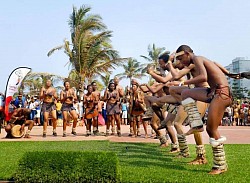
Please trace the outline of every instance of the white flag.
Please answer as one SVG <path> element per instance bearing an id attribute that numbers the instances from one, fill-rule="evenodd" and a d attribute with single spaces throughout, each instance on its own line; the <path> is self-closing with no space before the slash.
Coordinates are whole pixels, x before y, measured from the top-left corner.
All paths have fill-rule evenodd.
<path id="1" fill-rule="evenodd" d="M 31 68 L 25 67 L 19 67 L 15 69 L 14 69 L 10 75 L 8 79 L 6 87 L 5 100 L 5 120 L 7 121 L 11 120 L 10 119 L 11 114 L 9 114 L 9 105 L 12 100 L 14 94 L 17 93 L 20 86 L 24 78 L 31 70 Z"/>

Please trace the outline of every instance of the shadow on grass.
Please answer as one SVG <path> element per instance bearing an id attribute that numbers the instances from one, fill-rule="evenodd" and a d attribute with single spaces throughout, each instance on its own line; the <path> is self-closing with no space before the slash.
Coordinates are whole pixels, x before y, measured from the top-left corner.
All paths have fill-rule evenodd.
<path id="1" fill-rule="evenodd" d="M 110 147 L 112 151 L 116 152 L 120 160 L 121 164 L 128 166 L 138 167 L 138 168 L 154 166 L 158 167 L 163 168 L 178 170 L 186 170 L 186 168 L 180 164 L 176 166 L 176 162 L 173 161 L 173 157 L 172 155 L 166 156 L 168 155 L 164 155 L 164 151 L 155 144 L 134 143 L 111 143 Z"/>

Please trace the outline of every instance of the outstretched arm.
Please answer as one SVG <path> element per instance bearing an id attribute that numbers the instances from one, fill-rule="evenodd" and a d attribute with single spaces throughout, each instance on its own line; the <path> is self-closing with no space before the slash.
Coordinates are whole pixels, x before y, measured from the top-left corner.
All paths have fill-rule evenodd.
<path id="1" fill-rule="evenodd" d="M 225 68 L 220 64 L 216 62 L 214 62 L 215 65 L 220 68 L 221 71 L 226 75 L 231 78 L 238 79 L 240 79 L 244 77 L 240 74 L 242 73 L 231 73 Z"/>
<path id="2" fill-rule="evenodd" d="M 163 83 L 165 83 L 171 80 L 172 80 L 173 77 L 172 76 L 170 72 L 164 77 L 161 76 L 157 74 L 153 71 L 148 71 L 149 74 L 157 81 Z"/>
<path id="3" fill-rule="evenodd" d="M 158 83 L 157 85 L 149 86 L 148 84 L 146 85 L 150 92 L 154 93 L 152 94 L 156 93 L 162 89 L 162 88 L 166 85 L 162 83 L 160 84 Z"/>
<path id="4" fill-rule="evenodd" d="M 149 92 L 149 90 L 146 85 L 147 84 L 143 84 L 139 85 L 139 87 L 144 93 Z"/>

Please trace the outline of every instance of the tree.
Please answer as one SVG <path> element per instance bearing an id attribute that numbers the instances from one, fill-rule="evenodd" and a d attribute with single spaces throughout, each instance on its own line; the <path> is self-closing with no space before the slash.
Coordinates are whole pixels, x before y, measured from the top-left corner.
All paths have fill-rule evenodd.
<path id="1" fill-rule="evenodd" d="M 24 90 L 28 91 L 29 94 L 34 95 L 39 95 L 41 87 L 45 85 L 46 82 L 49 78 L 52 82 L 52 86 L 53 85 L 57 88 L 59 87 L 55 85 L 63 81 L 65 78 L 61 76 L 49 73 L 37 72 L 31 72 L 25 77 L 22 83 L 22 87 L 21 87 L 24 92 Z M 60 87 L 59 89 L 61 89 Z"/>
<path id="2" fill-rule="evenodd" d="M 236 80 L 234 80 L 232 88 L 232 93 L 234 98 L 241 99 L 247 97 L 244 95 L 249 93 L 247 93 L 248 91 L 249 90 L 245 87 L 243 88 L 239 86 L 239 82 Z"/>
<path id="3" fill-rule="evenodd" d="M 110 69 L 114 69 L 115 67 L 120 65 L 124 59 L 120 58 L 118 52 L 112 48 L 110 39 L 112 36 L 111 31 L 106 30 L 106 25 L 102 22 L 102 18 L 98 15 L 89 15 L 91 8 L 87 6 L 82 6 L 78 11 L 76 7 L 73 7 L 73 11 L 70 17 L 69 21 L 69 25 L 71 29 L 71 42 L 64 40 L 64 44 L 56 47 L 50 50 L 47 55 L 49 56 L 53 54 L 56 50 L 64 49 L 64 53 L 70 58 L 68 62 L 74 71 L 79 74 L 81 81 L 88 80 L 88 82 L 91 82 L 93 78 L 104 73 L 111 73 Z"/>
<path id="4" fill-rule="evenodd" d="M 131 84 L 132 78 L 141 78 L 146 75 L 143 73 L 142 72 L 142 68 L 143 70 L 142 64 L 141 64 L 135 59 L 129 58 L 127 63 L 123 64 L 122 66 L 124 70 L 124 71 L 125 72 L 115 75 L 121 79 L 128 78 L 130 81 L 130 86 Z"/>
<path id="5" fill-rule="evenodd" d="M 157 48 L 153 42 L 152 48 L 150 44 L 148 47 L 148 56 L 139 55 L 143 58 L 153 66 L 156 67 L 160 64 L 158 64 L 158 59 L 161 54 L 163 54 L 163 53 L 165 49 L 166 48 L 162 47 Z M 144 73 L 146 70 L 146 68 L 144 68 L 143 71 Z M 165 53 L 170 53 L 169 51 L 165 51 Z"/>
<path id="6" fill-rule="evenodd" d="M 106 73 L 106 75 L 102 76 L 101 75 L 101 80 L 105 87 L 106 86 L 107 87 L 109 83 L 111 78 L 109 77 L 111 76 L 110 73 Z"/>

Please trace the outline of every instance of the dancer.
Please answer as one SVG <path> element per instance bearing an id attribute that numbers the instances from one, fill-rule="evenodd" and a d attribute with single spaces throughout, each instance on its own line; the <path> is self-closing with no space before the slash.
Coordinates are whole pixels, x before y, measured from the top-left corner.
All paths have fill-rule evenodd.
<path id="1" fill-rule="evenodd" d="M 176 59 L 180 61 L 184 66 L 190 65 L 192 62 L 195 66 L 193 72 L 192 71 L 193 78 L 192 78 L 180 83 L 180 85 L 188 85 L 192 84 L 196 85 L 203 82 L 208 82 L 210 88 L 195 88 L 183 90 L 181 94 L 182 100 L 182 104 L 187 112 L 190 120 L 191 128 L 186 134 L 188 135 L 197 131 L 203 131 L 203 124 L 199 113 L 195 104 L 195 100 L 206 102 L 211 102 L 208 111 L 208 121 L 206 130 L 210 138 L 210 144 L 212 145 L 213 153 L 213 167 L 209 174 L 220 174 L 227 171 L 227 166 L 223 144 L 227 139 L 219 134 L 218 127 L 222 118 L 225 110 L 227 106 L 231 105 L 232 101 L 232 97 L 228 83 L 227 79 L 224 74 L 224 71 L 217 65 L 213 62 L 204 57 L 198 56 L 195 55 L 190 47 L 186 45 L 182 45 L 177 49 L 176 54 Z"/>
<path id="2" fill-rule="evenodd" d="M 45 139 L 47 132 L 47 126 L 49 118 L 49 114 L 51 114 L 52 118 L 53 132 L 53 136 L 57 136 L 56 128 L 57 124 L 56 110 L 55 101 L 57 98 L 57 93 L 55 88 L 53 86 L 52 88 L 52 83 L 50 79 L 46 81 L 46 86 L 44 87 L 42 87 L 40 94 L 40 99 L 44 100 L 43 101 L 42 107 L 42 111 L 44 119 L 43 128 L 43 136 Z"/>
<path id="3" fill-rule="evenodd" d="M 186 74 L 189 78 L 191 75 L 189 74 L 194 67 L 194 64 L 191 64 L 185 67 L 180 63 L 176 63 L 172 64 L 169 59 L 173 60 L 173 55 L 169 56 L 164 54 L 159 57 L 159 64 L 163 70 L 169 70 L 174 81 L 166 83 L 167 86 L 171 86 L 171 84 L 177 83 L 177 85 L 185 80 Z M 175 106 L 167 104 L 169 113 L 175 116 L 174 124 L 175 130 L 176 128 L 180 152 L 178 157 L 189 157 L 190 154 L 186 138 L 183 131 L 182 125 L 185 120 L 187 120 L 187 115 L 183 108 L 183 106 L 179 105 L 178 109 L 175 109 Z M 197 157 L 192 161 L 188 164 L 195 164 L 193 165 L 202 164 L 206 164 L 207 162 L 205 155 L 205 149 L 202 140 L 202 135 L 198 131 L 194 136 L 196 144 L 196 151 Z M 177 87 L 170 87 L 169 90 L 171 96 L 167 96 L 159 99 L 162 103 L 163 101 L 168 103 L 172 101 L 173 103 L 179 104 L 181 103 L 181 91 L 190 87 L 186 86 L 179 86 Z M 204 115 L 208 104 L 201 102 L 197 102 L 198 108 L 201 115 Z M 160 124 L 159 129 L 165 128 L 167 123 L 169 125 L 170 121 L 166 118 L 165 120 L 161 121 L 161 126 Z M 205 81 L 205 83 L 200 83 L 198 87 L 208 87 L 208 85 Z M 163 79 L 158 77 L 157 79 Z M 175 100 L 173 102 L 173 97 Z"/>
<path id="4" fill-rule="evenodd" d="M 93 134 L 96 135 L 98 133 L 97 128 L 97 122 L 98 112 L 97 108 L 98 100 L 96 96 L 93 92 L 93 88 L 92 85 L 88 85 L 87 88 L 88 93 L 84 95 L 84 101 L 83 101 L 85 108 L 85 119 L 87 120 L 86 129 L 86 136 L 90 136 L 91 134 L 91 127 L 93 123 Z"/>
<path id="5" fill-rule="evenodd" d="M 73 102 L 78 100 L 77 99 L 76 93 L 74 89 L 70 87 L 70 85 L 69 81 L 65 81 L 64 84 L 65 89 L 60 92 L 60 99 L 62 103 L 61 112 L 62 110 L 63 116 L 63 137 L 65 137 L 67 136 L 66 132 L 66 128 L 68 120 L 68 114 L 69 112 L 73 119 L 72 135 L 76 135 L 76 128 L 78 116 L 77 117 L 76 109 L 73 105 Z"/>
<path id="6" fill-rule="evenodd" d="M 117 134 L 120 138 L 121 136 L 121 128 L 120 113 L 119 100 L 120 100 L 119 96 L 119 92 L 115 89 L 115 83 L 111 80 L 104 94 L 104 100 L 106 103 L 107 120 L 106 127 L 106 136 L 109 136 L 110 130 L 110 125 L 112 122 L 112 121 L 116 120 L 117 128 Z M 111 135 L 114 135 L 115 131 L 114 127 L 112 127 L 112 131 Z"/>
<path id="7" fill-rule="evenodd" d="M 139 88 L 139 83 L 135 80 L 133 80 L 132 83 L 132 94 L 130 98 L 130 107 L 129 112 L 131 116 L 131 120 L 130 122 L 133 129 L 132 137 L 141 136 L 140 131 L 140 125 L 142 118 L 142 116 L 146 110 L 146 106 L 144 100 L 144 94 Z M 145 133 L 145 138 L 149 137 L 148 136 L 147 129 L 147 125 L 146 121 L 143 121 L 143 125 Z"/>

